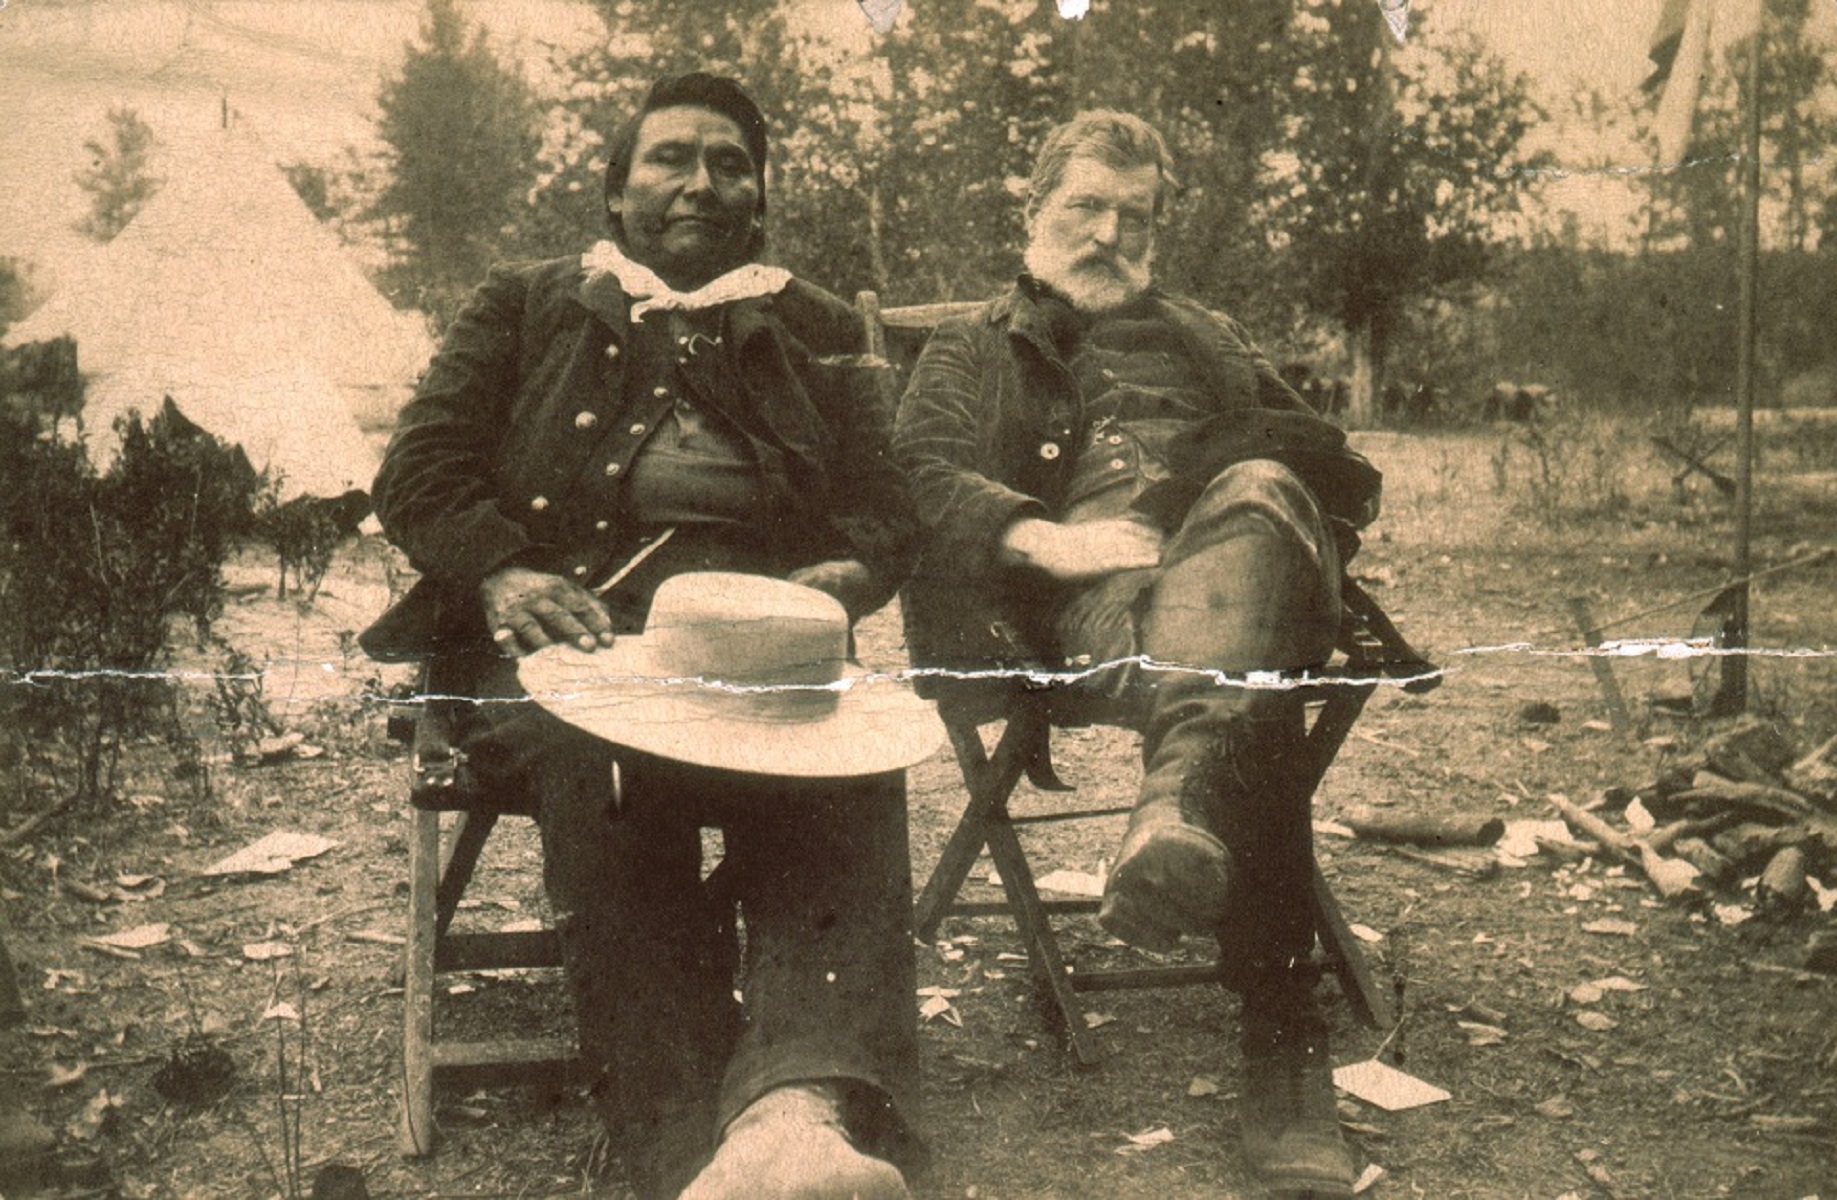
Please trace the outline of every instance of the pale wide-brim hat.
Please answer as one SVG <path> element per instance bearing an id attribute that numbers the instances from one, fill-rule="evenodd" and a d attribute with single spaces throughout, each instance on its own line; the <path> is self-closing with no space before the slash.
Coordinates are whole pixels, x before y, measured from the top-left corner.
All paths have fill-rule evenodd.
<path id="1" fill-rule="evenodd" d="M 675 575 L 658 587 L 642 635 L 618 637 L 613 646 L 588 652 L 566 645 L 551 646 L 521 661 L 518 678 L 532 699 L 558 718 L 617 745 L 698 766 L 792 777 L 847 777 L 901 770 L 930 756 L 943 742 L 943 728 L 931 706 L 893 675 L 868 673 L 847 659 L 849 623 L 844 607 L 822 591 L 762 576 L 707 572 Z"/>

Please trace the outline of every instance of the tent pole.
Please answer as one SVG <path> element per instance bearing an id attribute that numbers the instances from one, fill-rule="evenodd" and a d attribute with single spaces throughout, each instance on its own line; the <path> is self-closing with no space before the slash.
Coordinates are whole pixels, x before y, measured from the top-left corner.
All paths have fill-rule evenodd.
<path id="1" fill-rule="evenodd" d="M 1751 643 L 1749 578 L 1752 572 L 1752 522 L 1759 239 L 1761 92 L 1764 10 L 1763 19 L 1757 26 L 1748 54 L 1743 152 L 1741 158 L 1741 208 L 1739 230 L 1739 289 L 1737 359 L 1737 482 L 1734 574 L 1741 582 L 1736 589 L 1728 649 L 1734 652 L 1724 662 L 1724 696 L 1733 712 L 1747 711 L 1749 699 L 1749 659 L 1745 652 Z"/>

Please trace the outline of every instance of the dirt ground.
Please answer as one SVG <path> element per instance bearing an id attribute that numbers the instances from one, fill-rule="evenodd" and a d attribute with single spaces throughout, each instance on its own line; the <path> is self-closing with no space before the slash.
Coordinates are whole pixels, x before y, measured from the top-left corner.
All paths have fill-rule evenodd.
<path id="1" fill-rule="evenodd" d="M 409 1162 L 394 1147 L 401 1081 L 399 961 L 406 892 L 405 762 L 364 691 L 400 680 L 357 657 L 348 641 L 390 593 L 389 553 L 373 542 L 347 550 L 310 608 L 257 592 L 237 602 L 223 627 L 268 673 L 263 698 L 314 754 L 260 767 L 217 761 L 205 800 L 147 767 L 106 815 L 55 822 L 0 856 L 7 938 L 27 996 L 26 1024 L 0 1034 L 4 1092 L 58 1137 L 53 1196 L 302 1196 L 325 1163 L 357 1167 L 374 1197 L 619 1195 L 617 1179 L 591 1179 L 592 1118 L 567 1086 L 440 1092 L 440 1152 Z M 1364 1029 L 1327 982 L 1337 1063 L 1383 1058 L 1451 1094 L 1446 1101 L 1395 1113 L 1346 1097 L 1341 1112 L 1359 1160 L 1383 1169 L 1371 1197 L 1837 1197 L 1837 976 L 1801 971 L 1810 934 L 1834 926 L 1829 913 L 1738 921 L 1753 895 L 1731 887 L 1719 912 L 1665 901 L 1625 867 L 1536 857 L 1476 879 L 1328 831 L 1317 837 L 1322 866 L 1404 1008 L 1399 1029 Z M 1554 469 L 1591 473 L 1557 494 L 1523 482 L 1524 457 L 1500 462 L 1498 431 L 1422 436 L 1363 434 L 1359 443 L 1387 473 L 1387 508 L 1353 567 L 1408 635 L 1448 669 L 1442 688 L 1420 699 L 1381 689 L 1317 795 L 1315 819 L 1329 823 L 1364 805 L 1401 812 L 1551 819 L 1551 792 L 1585 804 L 1609 787 L 1642 787 L 1721 727 L 1654 711 L 1650 700 L 1688 695 L 1701 664 L 1648 654 L 1612 660 L 1638 729 L 1616 735 L 1565 603 L 1583 596 L 1603 622 L 1694 594 L 1723 580 L 1732 556 L 1726 504 L 1697 480 L 1679 504 L 1664 469 L 1628 434 L 1613 453 L 1559 457 Z M 950 1005 L 923 1025 L 925 1115 L 937 1160 L 918 1197 L 1253 1197 L 1238 1147 L 1235 1001 L 1215 986 L 1085 996 L 1105 1062 L 1077 1070 L 1041 1016 L 1009 922 L 956 919 L 919 954 L 921 981 Z M 1770 575 L 1754 589 L 1756 706 L 1801 750 L 1837 734 L 1837 563 Z M 1770 427 L 1754 546 L 1758 565 L 1784 562 L 1828 541 L 1837 506 L 1824 439 Z M 567 1029 L 566 1002 L 553 978 L 530 973 L 448 979 L 441 1019 L 517 1029 Z M 533 836 L 515 820 L 494 840 L 460 920 L 497 928 L 543 917 Z M 1056 757 L 1079 802 L 1128 803 L 1136 775 L 1129 736 L 1103 729 L 1060 734 Z M 922 881 L 963 803 L 954 767 L 944 751 L 911 774 L 915 870 Z M 323 836 L 336 845 L 276 876 L 205 877 L 201 869 L 276 829 Z M 163 1097 L 155 1080 L 183 1045 L 224 1050 L 234 1068 L 221 1097 L 188 1105 Z M 1095 871 L 1121 831 L 1112 821 L 1051 829 L 1030 844 L 1037 870 Z M 1086 919 L 1066 919 L 1060 933 L 1075 963 L 1109 962 L 1122 952 Z M 1689 636 L 1700 599 L 1612 629 L 1615 636 Z M 1623 497 L 1560 524 L 1525 507 L 1601 489 Z M 869 662 L 900 665 L 897 616 L 883 612 L 863 630 Z M 161 944 L 111 954 L 93 938 L 164 924 Z M 249 558 L 232 581 L 260 584 L 268 567 Z M 1555 724 L 1526 722 L 1532 703 L 1554 707 Z M 1016 806 L 1029 812 L 1064 801 L 1025 793 Z"/>

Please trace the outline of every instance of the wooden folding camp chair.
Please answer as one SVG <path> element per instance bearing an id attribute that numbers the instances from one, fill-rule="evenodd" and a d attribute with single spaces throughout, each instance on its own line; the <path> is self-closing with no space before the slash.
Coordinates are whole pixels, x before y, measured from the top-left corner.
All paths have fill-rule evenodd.
<path id="1" fill-rule="evenodd" d="M 1053 770 L 1051 692 L 1042 688 L 991 689 L 974 684 L 956 689 L 940 680 L 936 696 L 970 799 L 915 905 L 915 931 L 921 940 L 932 940 L 945 917 L 1009 916 L 1019 928 L 1032 972 L 1052 1020 L 1063 1029 L 1076 1061 L 1089 1065 L 1101 1058 L 1077 996 L 1081 992 L 1230 981 L 1230 969 L 1223 956 L 1213 963 L 1081 971 L 1067 961 L 1052 924 L 1055 915 L 1096 913 L 1097 899 L 1042 899 L 1019 831 L 1034 824 L 1117 816 L 1131 812 L 1129 807 L 1088 808 L 1016 817 L 1008 802 L 1023 775 L 1043 791 L 1070 791 Z M 1373 692 L 1388 678 L 1415 695 L 1437 687 L 1440 675 L 1404 639 L 1374 600 L 1349 577 L 1341 580 L 1345 616 L 1334 662 L 1295 683 L 1312 717 L 1296 784 L 1311 798 Z M 1391 997 L 1374 974 L 1316 863 L 1312 891 L 1319 966 L 1335 975 L 1357 1018 L 1376 1027 L 1393 1023 Z M 857 298 L 866 323 L 870 354 L 887 363 L 896 379 L 909 369 L 924 336 L 941 321 L 976 310 L 976 304 L 948 304 L 882 309 L 871 292 Z M 993 860 L 1006 900 L 964 903 L 958 897 L 985 847 Z M 1004 728 L 992 753 L 985 749 L 981 728 L 1000 722 Z"/>
<path id="2" fill-rule="evenodd" d="M 447 698 L 424 677 L 417 713 L 391 721 L 391 734 L 413 746 L 409 843 L 409 916 L 403 971 L 404 1003 L 402 1096 L 398 1148 L 405 1157 L 429 1155 L 435 1147 L 434 1089 L 437 1082 L 471 1086 L 540 1082 L 565 1078 L 578 1054 L 572 1038 L 502 1036 L 468 1040 L 440 1038 L 434 1005 L 441 975 L 451 972 L 517 968 L 558 968 L 561 964 L 559 941 L 553 930 L 518 932 L 452 932 L 449 927 L 490 837 L 502 817 L 535 818 L 529 808 L 481 796 L 467 786 L 452 739 L 456 710 L 466 701 Z"/>

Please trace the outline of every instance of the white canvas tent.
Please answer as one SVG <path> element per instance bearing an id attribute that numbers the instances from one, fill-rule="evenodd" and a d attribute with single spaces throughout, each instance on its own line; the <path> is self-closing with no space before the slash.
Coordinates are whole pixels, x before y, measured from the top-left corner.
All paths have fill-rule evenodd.
<path id="1" fill-rule="evenodd" d="M 433 349 L 421 319 L 391 308 L 331 232 L 320 226 L 255 139 L 233 130 L 174 140 L 165 130 L 154 169 L 166 182 L 127 228 L 106 246 L 59 274 L 63 285 L 41 308 L 7 332 L 12 344 L 73 336 L 88 392 L 82 422 L 99 463 L 114 455 L 113 420 L 130 409 L 151 415 L 168 395 L 191 421 L 245 450 L 253 464 L 279 474 L 283 497 L 367 488 L 377 465 L 376 442 L 363 431 L 387 428 Z"/>

